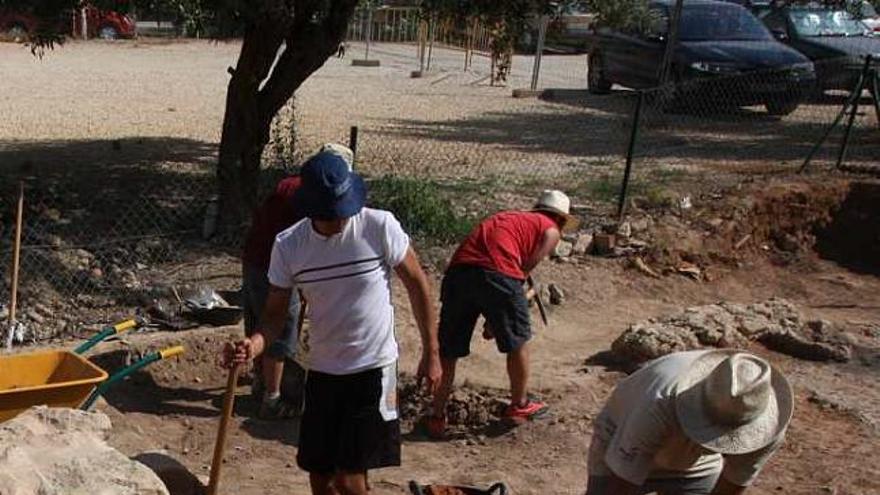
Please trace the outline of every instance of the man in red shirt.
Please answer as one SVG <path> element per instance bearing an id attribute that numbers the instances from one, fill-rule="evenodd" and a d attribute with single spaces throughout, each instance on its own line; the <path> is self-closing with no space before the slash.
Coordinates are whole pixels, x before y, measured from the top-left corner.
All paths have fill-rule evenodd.
<path id="1" fill-rule="evenodd" d="M 444 436 L 446 425 L 445 407 L 452 390 L 457 360 L 469 355 L 471 337 L 478 317 L 483 314 L 488 329 L 487 336 L 494 338 L 499 351 L 507 355 L 507 367 L 511 390 L 511 402 L 505 411 L 505 416 L 515 421 L 524 421 L 546 412 L 546 405 L 526 396 L 529 371 L 528 345 L 531 335 L 529 310 L 523 284 L 531 271 L 555 249 L 563 231 L 575 229 L 578 221 L 569 213 L 571 200 L 561 191 L 549 190 L 543 192 L 532 211 L 509 211 L 497 213 L 481 222 L 462 243 L 453 256 L 442 282 L 439 339 L 443 373 L 441 385 L 433 400 L 433 414 L 426 419 L 429 435 L 438 439 Z"/>
<path id="2" fill-rule="evenodd" d="M 305 217 L 294 208 L 292 198 L 301 185 L 301 177 L 296 173 L 281 180 L 271 195 L 254 211 L 250 228 L 247 234 L 242 255 L 242 286 L 245 334 L 249 336 L 260 326 L 269 285 L 267 275 L 273 246 L 277 235 Z M 266 419 L 282 419 L 298 415 L 301 408 L 301 383 L 293 386 L 294 391 L 289 399 L 290 403 L 281 400 L 281 388 L 285 359 L 293 363 L 298 338 L 297 327 L 300 305 L 299 297 L 291 297 L 289 312 L 281 338 L 272 343 L 260 361 L 255 361 L 254 395 L 262 400 L 259 416 Z M 351 166 L 352 151 L 344 146 L 330 143 L 323 146 L 320 151 L 327 151 L 339 155 Z M 303 371 L 299 369 L 290 376 L 300 377 Z"/>

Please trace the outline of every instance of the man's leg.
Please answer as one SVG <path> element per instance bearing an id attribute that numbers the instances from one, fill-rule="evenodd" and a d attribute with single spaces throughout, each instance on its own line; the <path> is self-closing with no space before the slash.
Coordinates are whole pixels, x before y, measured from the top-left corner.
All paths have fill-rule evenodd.
<path id="1" fill-rule="evenodd" d="M 335 478 L 334 474 L 310 473 L 309 477 L 311 489 L 313 495 L 340 495 L 340 492 L 336 488 L 334 484 Z"/>
<path id="2" fill-rule="evenodd" d="M 526 342 L 516 349 L 507 354 L 507 370 L 510 382 L 511 398 L 511 403 L 515 405 L 524 405 L 528 401 L 527 390 L 529 374 L 529 344 Z"/>
<path id="3" fill-rule="evenodd" d="M 436 394 L 434 395 L 432 407 L 434 416 L 440 417 L 445 415 L 446 406 L 453 389 L 454 384 L 457 359 L 453 358 L 441 358 L 443 373 L 440 386 Z"/>
<path id="4" fill-rule="evenodd" d="M 448 270 L 441 285 L 441 306 L 438 335 L 443 373 L 440 386 L 433 398 L 431 415 L 425 418 L 428 435 L 434 439 L 444 438 L 446 426 L 446 406 L 453 389 L 457 360 L 470 354 L 470 343 L 474 327 L 479 317 L 479 309 L 474 303 L 473 293 L 481 289 L 474 284 L 479 283 L 481 270 L 473 267 L 453 267 Z"/>
<path id="5" fill-rule="evenodd" d="M 368 495 L 369 491 L 367 484 L 367 474 L 366 470 L 361 472 L 340 472 L 335 475 L 335 486 L 340 495 Z"/>
<path id="6" fill-rule="evenodd" d="M 282 401 L 281 393 L 285 367 L 284 363 L 287 358 L 293 359 L 295 355 L 299 327 L 298 326 L 303 316 L 300 312 L 300 303 L 297 291 L 293 291 L 289 308 L 289 315 L 280 338 L 270 344 L 268 350 L 262 358 L 262 375 L 265 386 L 265 392 L 260 415 L 266 419 L 283 419 L 296 416 L 300 413 L 301 403 L 301 390 L 293 400 Z"/>

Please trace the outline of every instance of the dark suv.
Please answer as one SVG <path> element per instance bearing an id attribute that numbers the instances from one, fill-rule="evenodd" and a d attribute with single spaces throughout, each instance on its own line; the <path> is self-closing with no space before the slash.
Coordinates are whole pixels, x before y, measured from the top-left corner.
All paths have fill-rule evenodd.
<path id="1" fill-rule="evenodd" d="M 873 55 L 880 63 L 880 38 L 874 37 L 867 26 L 854 18 L 845 10 L 816 7 L 792 7 L 774 9 L 764 13 L 762 19 L 776 38 L 802 53 L 815 62 L 820 89 L 838 89 L 851 90 L 855 86 L 867 55 Z"/>
<path id="2" fill-rule="evenodd" d="M 684 3 L 679 26 L 678 44 L 671 60 L 671 80 L 680 88 L 691 81 L 709 81 L 685 85 L 694 89 L 686 93 L 722 104 L 741 106 L 764 104 L 771 114 L 784 115 L 795 111 L 803 96 L 815 85 L 815 71 L 812 63 L 800 53 L 775 40 L 758 19 L 743 6 L 728 2 L 708 0 L 688 0 Z M 666 48 L 670 17 L 675 0 L 659 0 L 650 3 L 651 9 L 657 13 L 659 22 L 646 32 L 597 29 L 589 59 L 588 88 L 592 93 L 606 93 L 615 84 L 637 89 L 658 87 L 661 62 Z M 748 78 L 738 77 L 750 73 Z"/>

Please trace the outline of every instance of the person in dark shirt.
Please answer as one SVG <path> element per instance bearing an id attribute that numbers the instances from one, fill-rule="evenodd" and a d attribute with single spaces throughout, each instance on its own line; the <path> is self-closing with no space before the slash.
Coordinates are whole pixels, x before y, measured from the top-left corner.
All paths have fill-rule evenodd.
<path id="1" fill-rule="evenodd" d="M 242 255 L 242 287 L 245 333 L 249 337 L 260 325 L 269 286 L 267 275 L 273 246 L 277 235 L 297 223 L 304 217 L 293 205 L 292 197 L 302 184 L 301 178 L 297 173 L 280 180 L 274 191 L 254 212 L 250 228 L 247 234 Z M 254 396 L 261 399 L 260 416 L 265 419 L 282 419 L 298 415 L 301 407 L 301 386 L 296 386 L 287 401 L 281 401 L 281 388 L 285 362 L 289 360 L 292 366 L 297 366 L 293 360 L 296 353 L 298 335 L 297 328 L 300 315 L 300 297 L 291 297 L 289 313 L 281 338 L 272 343 L 263 357 L 255 361 Z M 351 166 L 353 154 L 349 148 L 336 144 L 326 144 L 320 149 L 339 155 Z M 291 375 L 301 382 L 302 370 L 297 368 Z"/>

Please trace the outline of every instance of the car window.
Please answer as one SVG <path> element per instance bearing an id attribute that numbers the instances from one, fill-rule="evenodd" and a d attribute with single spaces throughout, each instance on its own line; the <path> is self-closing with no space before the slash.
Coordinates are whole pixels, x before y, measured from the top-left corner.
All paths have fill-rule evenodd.
<path id="1" fill-rule="evenodd" d="M 765 41 L 773 39 L 766 27 L 752 14 L 744 8 L 734 4 L 725 5 L 685 4 L 679 26 L 679 38 L 683 41 L 733 40 L 744 41 Z"/>
<path id="2" fill-rule="evenodd" d="M 861 22 L 856 20 L 847 12 L 843 10 L 792 10 L 789 15 L 795 30 L 802 36 L 811 37 L 854 36 L 861 36 L 865 34 L 866 28 Z"/>
<path id="3" fill-rule="evenodd" d="M 768 15 L 763 19 L 765 24 L 771 32 L 776 33 L 783 33 L 788 34 L 788 27 L 786 18 L 782 15 L 778 14 L 772 14 Z"/>

